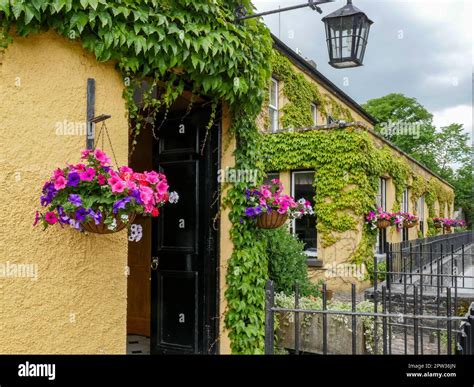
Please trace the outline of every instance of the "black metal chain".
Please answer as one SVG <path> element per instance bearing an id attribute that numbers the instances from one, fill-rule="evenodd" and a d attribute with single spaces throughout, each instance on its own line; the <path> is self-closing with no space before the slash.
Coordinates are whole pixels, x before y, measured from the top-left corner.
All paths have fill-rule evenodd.
<path id="1" fill-rule="evenodd" d="M 119 168 L 115 152 L 112 143 L 105 121 L 103 121 L 97 137 L 97 144 L 100 140 L 101 142 L 102 151 L 104 151 L 104 131 L 107 136 L 107 137 L 112 153 L 116 167 Z M 93 150 L 96 150 L 96 145 L 94 145 Z"/>

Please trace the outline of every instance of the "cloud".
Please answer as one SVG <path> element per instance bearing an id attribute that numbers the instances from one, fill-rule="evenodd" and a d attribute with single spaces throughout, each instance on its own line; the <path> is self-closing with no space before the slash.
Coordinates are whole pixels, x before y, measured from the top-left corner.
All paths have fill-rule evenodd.
<path id="1" fill-rule="evenodd" d="M 433 112 L 433 121 L 436 127 L 440 128 L 455 123 L 463 124 L 466 131 L 470 134 L 472 139 L 473 127 L 473 122 L 472 105 L 460 105 L 452 107 Z"/>
<path id="2" fill-rule="evenodd" d="M 265 21 L 274 34 L 278 36 L 293 49 L 299 48 L 305 57 L 315 60 L 321 72 L 359 103 L 394 92 L 401 93 L 415 98 L 438 118 L 439 122 L 460 122 L 467 128 L 472 128 L 472 1 L 468 0 L 354 0 L 354 4 L 375 21 L 371 29 L 363 67 L 341 70 L 337 70 L 328 65 L 328 54 L 322 17 L 344 5 L 346 0 L 321 5 L 322 16 L 308 8 L 265 17 Z M 299 4 L 303 0 L 254 0 L 257 10 L 262 11 Z"/>

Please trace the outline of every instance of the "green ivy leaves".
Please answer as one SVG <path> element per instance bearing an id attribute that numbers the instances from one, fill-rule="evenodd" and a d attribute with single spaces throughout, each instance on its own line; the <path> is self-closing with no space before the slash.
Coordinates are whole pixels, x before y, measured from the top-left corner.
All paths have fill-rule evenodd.
<path id="1" fill-rule="evenodd" d="M 263 135 L 262 150 L 266 171 L 285 171 L 297 169 L 311 169 L 315 171 L 315 212 L 318 218 L 318 228 L 323 245 L 327 247 L 337 242 L 341 233 L 351 230 L 356 230 L 364 215 L 374 207 L 378 186 L 378 177 L 388 175 L 393 179 L 396 191 L 396 206 L 398 206 L 403 191 L 412 179 L 412 201 L 424 194 L 431 217 L 435 216 L 434 211 L 434 204 L 437 199 L 441 206 L 452 201 L 452 193 L 446 191 L 436 179 L 425 180 L 422 176 L 415 175 L 406 160 L 393 154 L 393 150 L 386 146 L 380 148 L 376 147 L 369 133 L 353 128 L 271 134 Z M 364 226 L 362 239 L 351 258 L 356 264 L 372 259 L 376 233 Z M 428 220 L 428 226 L 432 228 Z"/>

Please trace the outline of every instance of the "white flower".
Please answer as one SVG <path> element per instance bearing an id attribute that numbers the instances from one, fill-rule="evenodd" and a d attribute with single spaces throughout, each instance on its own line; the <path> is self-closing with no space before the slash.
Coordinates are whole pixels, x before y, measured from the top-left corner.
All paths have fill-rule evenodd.
<path id="1" fill-rule="evenodd" d="M 109 224 L 107 228 L 112 231 L 114 231 L 116 229 L 117 225 L 117 224 L 115 217 L 110 225 Z"/>
<path id="2" fill-rule="evenodd" d="M 179 200 L 179 196 L 177 192 L 174 191 L 170 193 L 169 198 L 169 202 L 172 204 L 174 204 L 178 202 Z"/>
<path id="3" fill-rule="evenodd" d="M 122 222 L 127 223 L 129 219 L 129 216 L 125 214 L 122 214 L 120 218 Z"/>

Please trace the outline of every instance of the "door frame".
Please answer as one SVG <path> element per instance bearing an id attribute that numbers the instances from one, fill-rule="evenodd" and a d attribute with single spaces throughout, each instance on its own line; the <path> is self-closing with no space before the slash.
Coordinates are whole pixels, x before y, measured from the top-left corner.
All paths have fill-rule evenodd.
<path id="1" fill-rule="evenodd" d="M 221 199 L 221 187 L 217 180 L 218 172 L 221 167 L 222 143 L 222 123 L 217 118 L 208 136 L 203 132 L 202 134 L 207 143 L 204 149 L 206 161 L 203 168 L 197 168 L 197 175 L 196 184 L 203 187 L 198 190 L 199 204 L 204 207 L 198 211 L 204 214 L 203 219 L 207 219 L 204 225 L 198 225 L 204 229 L 201 234 L 204 240 L 200 241 L 196 240 L 203 258 L 202 267 L 202 272 L 196 273 L 197 280 L 196 289 L 201 282 L 202 295 L 198 295 L 197 309 L 195 309 L 197 332 L 196 338 L 198 354 L 217 354 L 219 350 L 218 339 L 219 341 L 220 310 L 219 306 L 220 296 L 220 223 L 219 214 Z M 160 287 L 151 286 L 150 343 L 150 353 L 175 353 L 179 354 L 191 352 L 177 350 L 176 347 L 167 349 L 165 345 L 160 346 L 164 351 L 157 352 L 158 344 L 162 327 L 156 328 L 159 319 L 158 312 Z M 160 227 L 153 221 L 152 230 L 152 253 L 150 259 L 150 265 L 156 251 L 153 246 L 159 236 Z M 152 283 L 158 284 L 159 271 L 151 270 Z M 153 143 L 153 156 L 161 145 Z M 217 197 L 212 196 L 217 192 Z M 154 163 L 153 168 L 157 168 Z"/>

